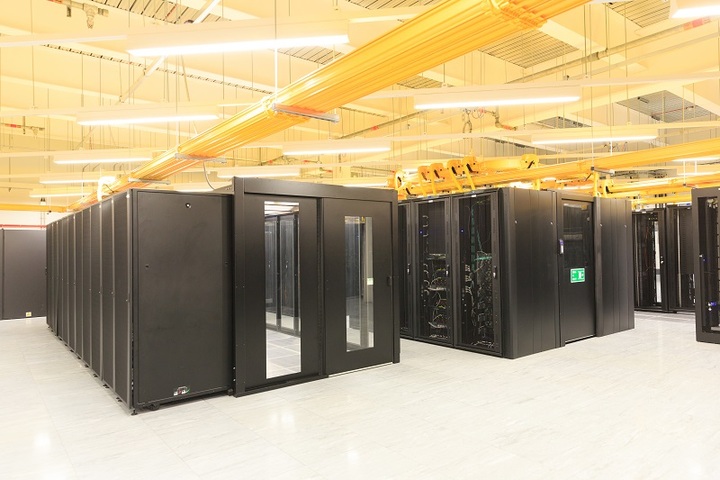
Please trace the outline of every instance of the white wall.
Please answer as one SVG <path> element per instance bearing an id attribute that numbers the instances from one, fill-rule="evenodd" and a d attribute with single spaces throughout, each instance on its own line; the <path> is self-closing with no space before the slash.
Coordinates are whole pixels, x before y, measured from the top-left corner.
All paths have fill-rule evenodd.
<path id="1" fill-rule="evenodd" d="M 67 214 L 55 213 L 25 212 L 5 211 L 0 211 L 0 228 L 11 228 L 12 225 L 37 226 L 43 226 L 49 223 L 56 221 Z"/>

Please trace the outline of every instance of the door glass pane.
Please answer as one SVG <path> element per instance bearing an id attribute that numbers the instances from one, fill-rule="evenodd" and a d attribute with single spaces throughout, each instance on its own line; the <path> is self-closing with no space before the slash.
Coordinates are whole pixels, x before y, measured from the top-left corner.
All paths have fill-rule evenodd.
<path id="1" fill-rule="evenodd" d="M 450 286 L 449 259 L 446 234 L 446 210 L 444 202 L 436 202 L 418 203 L 418 252 L 420 263 L 417 277 L 419 284 L 419 309 L 417 313 L 418 323 L 418 336 L 436 341 L 449 342 L 451 338 Z"/>
<path id="2" fill-rule="evenodd" d="M 654 249 L 655 253 L 654 258 L 655 284 L 656 298 L 658 305 L 662 302 L 661 273 L 660 245 L 659 221 L 654 224 L 654 229 L 653 233 L 654 239 Z"/>
<path id="3" fill-rule="evenodd" d="M 345 281 L 346 303 L 346 352 L 374 347 L 373 307 L 373 283 L 372 217 L 345 216 Z"/>
<path id="4" fill-rule="evenodd" d="M 299 204 L 294 202 L 284 202 L 266 201 L 264 205 L 265 215 L 265 256 L 266 354 L 267 366 L 266 377 L 271 378 L 301 372 L 301 322 L 299 298 L 299 244 L 298 240 Z"/>
<path id="5" fill-rule="evenodd" d="M 659 237 L 658 233 L 659 221 L 657 212 L 640 212 L 633 215 L 634 229 L 635 290 L 635 304 L 639 307 L 653 307 L 660 306 L 661 300 L 661 291 L 659 280 L 660 271 L 659 266 Z"/>
<path id="6" fill-rule="evenodd" d="M 265 216 L 265 223 L 265 297 L 266 321 L 269 327 L 279 327 L 278 322 L 277 308 L 278 298 L 278 284 L 279 265 L 277 257 L 278 235 L 278 220 L 276 216 Z"/>
<path id="7" fill-rule="evenodd" d="M 464 345 L 482 348 L 495 348 L 496 337 L 493 307 L 492 205 L 490 196 L 482 196 L 459 199 L 459 208 L 459 242 L 461 299 L 460 308 L 460 341 Z"/>

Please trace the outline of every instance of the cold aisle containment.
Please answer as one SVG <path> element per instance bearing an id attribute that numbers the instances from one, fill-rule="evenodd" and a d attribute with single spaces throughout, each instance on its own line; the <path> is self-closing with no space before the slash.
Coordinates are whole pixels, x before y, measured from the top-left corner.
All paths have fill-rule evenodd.
<path id="1" fill-rule="evenodd" d="M 397 202 L 395 192 L 302 184 L 254 179 L 236 179 L 230 188 L 211 193 L 185 193 L 151 190 L 129 190 L 48 225 L 48 325 L 132 411 L 186 398 L 226 391 L 241 395 L 315 379 L 368 366 L 399 361 L 398 303 L 396 261 L 397 232 L 396 227 Z"/>
<path id="2" fill-rule="evenodd" d="M 625 200 L 601 199 L 559 192 L 501 188 L 454 196 L 450 195 L 410 200 L 400 204 L 401 257 L 405 263 L 403 285 L 406 292 L 400 333 L 406 337 L 510 358 L 514 358 L 562 346 L 569 342 L 593 336 L 599 336 L 633 328 L 630 207 Z"/>
<path id="3" fill-rule="evenodd" d="M 668 312 L 687 311 L 695 311 L 695 286 L 692 235 L 692 214 L 690 206 L 668 206 L 663 208 L 633 212 L 633 231 L 635 280 L 634 282 L 635 308 L 639 310 L 656 310 Z"/>
<path id="4" fill-rule="evenodd" d="M 230 232 L 231 196 L 225 195 L 130 190 L 48 225 L 49 295 L 53 308 L 49 310 L 48 323 L 58 335 L 124 403 L 133 408 L 151 408 L 172 400 L 232 389 L 232 256 Z"/>
<path id="5" fill-rule="evenodd" d="M 4 320 L 31 317 L 40 317 L 45 316 L 47 311 L 46 296 L 46 231 L 41 229 L 0 229 L 0 318 Z"/>

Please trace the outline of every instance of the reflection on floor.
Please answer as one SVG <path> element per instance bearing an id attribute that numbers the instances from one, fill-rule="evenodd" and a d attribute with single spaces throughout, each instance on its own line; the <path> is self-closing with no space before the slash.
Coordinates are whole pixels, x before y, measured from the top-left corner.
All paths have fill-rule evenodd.
<path id="1" fill-rule="evenodd" d="M 297 329 L 300 330 L 300 318 L 296 319 L 290 315 L 280 315 L 280 327 L 285 330 L 294 331 L 296 327 L 295 323 L 297 322 Z M 266 314 L 266 322 L 269 328 L 277 327 L 278 321 L 276 313 L 267 311 Z"/>
<path id="2" fill-rule="evenodd" d="M 415 342 L 403 341 L 401 363 L 238 398 L 220 395 L 130 416 L 108 391 L 46 328 L 43 319 L 0 321 L 0 477 L 11 479 L 95 479 L 99 478 L 206 479 L 496 479 L 550 480 L 576 479 L 717 479 L 720 466 L 718 451 L 720 415 L 720 345 L 696 342 L 693 316 L 637 313 L 637 329 L 573 344 L 513 361 Z"/>
<path id="3" fill-rule="evenodd" d="M 299 337 L 276 331 L 268 328 L 266 329 L 267 351 L 267 378 L 271 378 L 294 373 L 299 373 L 301 370 L 301 341 Z"/>
<path id="4" fill-rule="evenodd" d="M 357 297 L 346 297 L 346 333 L 347 351 L 357 350 L 367 348 L 372 348 L 374 345 L 374 337 L 373 302 L 367 302 Z"/>

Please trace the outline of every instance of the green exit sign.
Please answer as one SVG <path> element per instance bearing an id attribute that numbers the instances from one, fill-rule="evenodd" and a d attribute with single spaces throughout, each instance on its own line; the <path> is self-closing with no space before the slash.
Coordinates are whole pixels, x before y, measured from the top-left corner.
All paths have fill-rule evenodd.
<path id="1" fill-rule="evenodd" d="M 585 268 L 572 268 L 570 271 L 570 279 L 571 283 L 581 283 L 585 282 Z"/>

